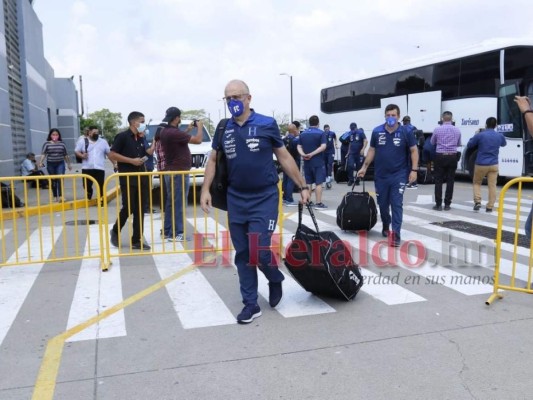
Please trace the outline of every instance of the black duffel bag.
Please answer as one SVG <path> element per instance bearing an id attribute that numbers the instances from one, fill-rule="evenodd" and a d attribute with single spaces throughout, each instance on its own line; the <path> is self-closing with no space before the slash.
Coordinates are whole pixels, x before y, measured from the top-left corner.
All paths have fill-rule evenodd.
<path id="1" fill-rule="evenodd" d="M 373 197 L 365 190 L 365 182 L 363 179 L 363 192 L 354 192 L 355 182 L 351 192 L 346 193 L 337 209 L 337 224 L 340 229 L 347 231 L 357 231 L 364 230 L 368 231 L 372 229 L 377 222 L 377 211 L 376 204 Z"/>
<path id="2" fill-rule="evenodd" d="M 303 204 L 299 204 L 299 217 L 297 229 L 292 241 L 287 247 L 285 258 L 285 265 L 296 281 L 307 291 L 317 295 L 322 295 L 351 301 L 359 291 L 363 284 L 363 279 L 359 267 L 353 260 L 349 247 L 334 233 L 330 231 L 320 232 L 312 209 L 308 204 L 307 206 L 316 230 L 311 229 L 302 223 Z"/>

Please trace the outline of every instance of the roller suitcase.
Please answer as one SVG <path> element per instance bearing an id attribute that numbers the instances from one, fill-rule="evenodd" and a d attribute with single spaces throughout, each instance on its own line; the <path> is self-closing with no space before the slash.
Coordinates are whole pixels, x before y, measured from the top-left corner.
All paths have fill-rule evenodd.
<path id="1" fill-rule="evenodd" d="M 368 231 L 372 229 L 377 222 L 377 211 L 376 204 L 373 197 L 365 190 L 365 182 L 363 179 L 363 192 L 354 192 L 355 184 L 352 186 L 352 190 L 345 195 L 337 209 L 337 224 L 340 229 L 347 231 L 357 231 L 364 230 Z"/>
<path id="2" fill-rule="evenodd" d="M 322 295 L 351 301 L 357 294 L 363 284 L 363 279 L 359 267 L 353 260 L 349 247 L 333 232 L 328 231 L 320 232 L 312 208 L 306 205 L 312 218 L 315 230 L 311 229 L 302 223 L 303 205 L 299 203 L 299 219 L 297 229 L 292 241 L 287 247 L 285 258 L 285 265 L 296 281 L 307 291 L 317 295 Z"/>
<path id="3" fill-rule="evenodd" d="M 338 167 L 334 174 L 334 178 L 337 183 L 348 182 L 348 174 L 346 168 L 346 163 L 343 163 Z"/>

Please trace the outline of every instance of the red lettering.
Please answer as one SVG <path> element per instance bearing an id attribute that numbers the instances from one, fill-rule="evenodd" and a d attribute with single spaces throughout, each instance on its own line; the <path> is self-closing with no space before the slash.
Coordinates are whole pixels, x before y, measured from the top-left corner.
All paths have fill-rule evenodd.
<path id="1" fill-rule="evenodd" d="M 311 243 L 311 261 L 310 266 L 313 267 L 323 267 L 321 252 L 321 247 L 325 247 L 326 249 L 329 245 L 329 242 L 325 240 L 312 240 Z"/>
<path id="2" fill-rule="evenodd" d="M 427 254 L 426 250 L 424 246 L 420 241 L 416 240 L 408 240 L 403 243 L 400 249 L 400 258 L 403 264 L 410 268 L 414 268 L 418 267 L 423 264 L 426 258 Z M 414 246 L 416 250 L 416 259 L 412 263 L 408 253 L 410 244 Z"/>
<path id="3" fill-rule="evenodd" d="M 396 257 L 394 247 L 390 246 L 388 240 L 383 240 L 376 242 L 372 249 L 372 260 L 374 264 L 378 267 L 382 267 L 396 265 Z M 381 251 L 384 246 L 387 252 L 387 259 L 383 259 L 381 256 Z"/>
<path id="4" fill-rule="evenodd" d="M 305 242 L 301 240 L 296 239 L 288 244 L 285 253 L 286 257 L 286 262 L 294 268 L 299 268 L 305 266 L 307 261 L 305 255 L 307 252 L 307 247 Z M 304 257 L 294 257 L 299 254 L 304 254 Z"/>
<path id="5" fill-rule="evenodd" d="M 359 236 L 359 250 L 358 252 L 359 256 L 357 261 L 360 265 L 364 265 L 364 266 L 368 265 L 369 262 L 368 257 L 368 232 L 366 231 L 360 231 L 358 232 Z"/>
<path id="6" fill-rule="evenodd" d="M 332 247 L 333 251 L 331 255 L 330 261 L 333 267 L 343 267 L 351 264 L 352 257 L 351 252 L 351 247 L 350 243 L 346 241 L 339 240 L 332 243 Z"/>
<path id="7" fill-rule="evenodd" d="M 214 246 L 209 243 L 208 238 L 214 238 L 214 234 L 208 233 L 204 234 L 200 233 L 194 233 L 194 264 L 201 266 L 216 266 L 217 264 L 216 255 Z M 207 254 L 207 258 L 205 253 L 211 253 L 211 255 Z"/>
<path id="8" fill-rule="evenodd" d="M 224 266 L 232 266 L 231 258 L 232 244 L 230 237 L 229 231 L 223 231 L 221 232 L 222 238 L 222 249 L 216 249 L 218 250 L 222 250 L 222 256 L 221 265 Z"/>

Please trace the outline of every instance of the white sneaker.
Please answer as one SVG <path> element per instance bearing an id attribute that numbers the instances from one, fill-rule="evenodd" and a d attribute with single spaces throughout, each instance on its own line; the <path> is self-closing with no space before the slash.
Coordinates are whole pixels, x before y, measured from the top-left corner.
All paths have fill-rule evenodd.
<path id="1" fill-rule="evenodd" d="M 167 240 L 169 242 L 184 242 L 185 240 L 185 238 L 183 234 L 177 234 L 176 237 L 168 237 Z"/>

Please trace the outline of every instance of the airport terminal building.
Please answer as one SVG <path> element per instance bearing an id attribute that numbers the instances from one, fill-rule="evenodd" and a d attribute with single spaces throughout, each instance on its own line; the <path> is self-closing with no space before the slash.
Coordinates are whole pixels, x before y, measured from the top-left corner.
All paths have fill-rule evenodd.
<path id="1" fill-rule="evenodd" d="M 73 153 L 75 142 L 79 135 L 78 94 L 72 78 L 55 78 L 54 70 L 44 56 L 42 25 L 33 9 L 32 0 L 2 0 L 0 7 L 0 162 L 0 176 L 20 176 L 20 165 L 28 152 L 41 153 L 41 149 L 51 128 L 58 128 L 70 153 Z"/>

